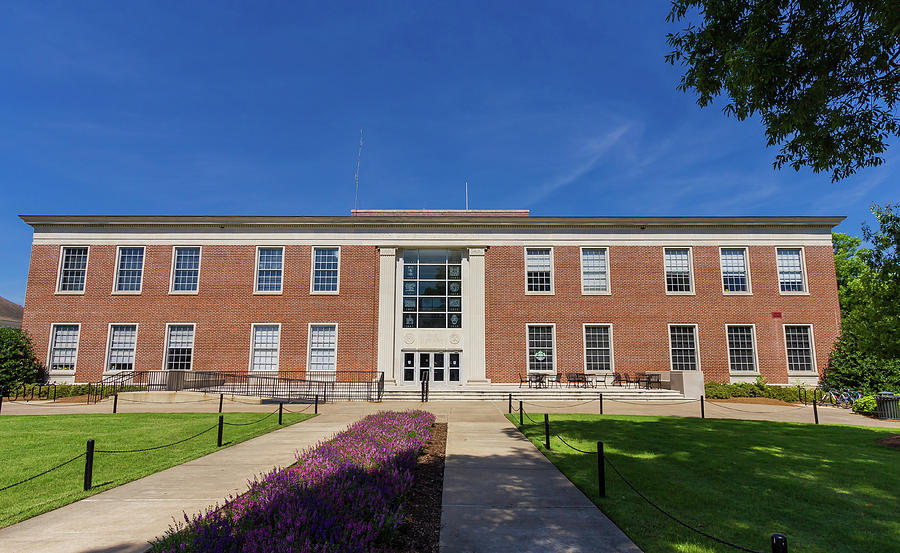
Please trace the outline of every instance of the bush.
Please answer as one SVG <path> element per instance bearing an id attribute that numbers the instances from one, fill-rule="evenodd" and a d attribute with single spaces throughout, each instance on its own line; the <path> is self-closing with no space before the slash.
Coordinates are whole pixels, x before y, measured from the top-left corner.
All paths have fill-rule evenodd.
<path id="1" fill-rule="evenodd" d="M 900 359 L 884 359 L 862 353 L 857 346 L 857 340 L 849 333 L 845 332 L 836 343 L 830 356 L 823 380 L 823 385 L 831 389 L 846 389 L 859 390 L 865 393 L 876 393 L 880 391 L 891 391 L 900 394 Z"/>
<path id="2" fill-rule="evenodd" d="M 803 400 L 797 386 L 777 386 L 767 385 L 761 380 L 754 383 L 740 383 L 730 384 L 715 382 L 706 382 L 705 387 L 705 398 L 710 399 L 726 399 L 734 397 L 760 397 L 776 399 L 787 402 L 797 402 Z M 815 393 L 817 399 L 821 397 L 821 392 L 817 390 L 807 390 L 807 399 L 811 401 Z"/>
<path id="3" fill-rule="evenodd" d="M 853 405 L 853 411 L 860 413 L 872 413 L 876 411 L 877 405 L 875 396 L 869 395 L 863 397 L 856 401 Z"/>
<path id="4" fill-rule="evenodd" d="M 177 524 L 164 536 L 152 544 L 151 552 L 161 553 L 214 551 L 224 553 L 275 551 L 348 553 L 390 550 L 385 543 L 402 520 L 405 498 L 412 487 L 417 456 L 430 438 L 434 415 L 421 411 L 383 412 L 365 417 L 331 439 L 298 456 L 298 465 L 274 471 L 251 484 L 248 492 L 231 500 L 222 508 L 215 508 Z"/>
<path id="5" fill-rule="evenodd" d="M 33 346 L 30 338 L 25 331 L 12 328 L 0 328 L 0 394 L 4 390 L 9 389 L 18 384 L 37 382 L 42 376 L 41 372 L 42 366 L 33 353 Z"/>

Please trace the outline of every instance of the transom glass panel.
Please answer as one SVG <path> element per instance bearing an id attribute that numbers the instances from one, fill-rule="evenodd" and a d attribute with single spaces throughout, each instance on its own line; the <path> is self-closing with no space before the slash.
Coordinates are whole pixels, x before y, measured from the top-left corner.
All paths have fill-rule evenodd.
<path id="1" fill-rule="evenodd" d="M 458 250 L 430 249 L 412 249 L 403 251 L 403 266 L 402 327 L 407 328 L 461 328 L 462 316 L 462 252 Z"/>

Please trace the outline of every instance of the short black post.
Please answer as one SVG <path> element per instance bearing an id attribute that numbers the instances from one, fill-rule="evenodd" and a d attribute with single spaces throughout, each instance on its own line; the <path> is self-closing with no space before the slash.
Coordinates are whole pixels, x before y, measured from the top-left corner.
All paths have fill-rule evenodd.
<path id="1" fill-rule="evenodd" d="M 550 433 L 549 420 L 549 416 L 546 412 L 544 415 L 545 437 L 545 446 L 547 450 L 551 449 L 550 442 Z"/>
<path id="2" fill-rule="evenodd" d="M 425 399 L 425 381 L 421 381 L 420 384 L 420 402 L 424 403 Z"/>
<path id="3" fill-rule="evenodd" d="M 520 427 L 524 426 L 523 419 L 523 402 L 521 399 L 519 402 L 519 411 Z"/>
<path id="4" fill-rule="evenodd" d="M 602 441 L 598 441 L 597 444 L 598 466 L 598 489 L 600 497 L 606 497 L 605 470 L 605 466 L 604 445 Z"/>
<path id="5" fill-rule="evenodd" d="M 222 413 L 223 409 L 223 405 L 224 393 L 220 393 L 219 404 L 218 412 L 221 413 Z"/>
<path id="6" fill-rule="evenodd" d="M 55 384 L 53 386 L 53 400 L 55 403 L 56 399 L 56 396 L 57 388 Z"/>
<path id="7" fill-rule="evenodd" d="M 94 440 L 92 439 L 87 440 L 85 461 L 84 480 L 84 491 L 90 490 L 92 486 L 92 475 L 94 452 Z"/>
<path id="8" fill-rule="evenodd" d="M 512 412 L 512 396 L 510 393 L 508 396 L 508 413 L 511 414 Z"/>
<path id="9" fill-rule="evenodd" d="M 219 415 L 218 424 L 218 429 L 217 446 L 222 448 L 223 435 L 224 419 L 224 415 Z"/>
<path id="10" fill-rule="evenodd" d="M 117 412 L 118 394 L 117 392 L 114 396 L 113 410 L 113 414 L 116 414 Z"/>
<path id="11" fill-rule="evenodd" d="M 813 404 L 813 408 L 815 424 L 819 424 L 819 418 L 817 408 L 817 401 L 814 395 L 812 406 Z"/>
<path id="12" fill-rule="evenodd" d="M 282 426 L 283 406 L 283 402 L 279 402 L 279 407 L 278 424 Z"/>
<path id="13" fill-rule="evenodd" d="M 318 412 L 319 399 L 319 395 L 317 394 L 315 397 L 314 410 L 314 414 L 317 414 Z"/>
<path id="14" fill-rule="evenodd" d="M 778 533 L 773 533 L 771 536 L 771 541 L 772 553 L 788 553 L 787 539 L 785 535 Z"/>
<path id="15" fill-rule="evenodd" d="M 599 414 L 604 414 L 603 401 L 603 395 L 601 392 L 599 395 Z"/>
<path id="16" fill-rule="evenodd" d="M 700 400 L 701 414 L 701 418 L 705 420 L 705 406 L 704 397 L 705 396 L 701 395 Z"/>

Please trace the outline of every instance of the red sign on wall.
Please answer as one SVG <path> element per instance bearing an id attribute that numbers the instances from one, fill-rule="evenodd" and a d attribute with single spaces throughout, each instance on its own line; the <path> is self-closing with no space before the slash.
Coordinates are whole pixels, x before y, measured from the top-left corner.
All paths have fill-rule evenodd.
<path id="1" fill-rule="evenodd" d="M 782 312 L 771 312 L 772 319 L 773 318 L 778 318 L 778 319 L 782 318 Z"/>

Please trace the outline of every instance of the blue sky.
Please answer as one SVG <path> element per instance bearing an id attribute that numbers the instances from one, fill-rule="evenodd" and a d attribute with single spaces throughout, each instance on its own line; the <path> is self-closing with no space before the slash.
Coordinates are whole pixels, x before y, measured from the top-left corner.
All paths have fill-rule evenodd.
<path id="1" fill-rule="evenodd" d="M 464 208 L 464 182 L 468 180 L 470 209 L 527 208 L 537 215 L 847 215 L 840 229 L 857 235 L 872 202 L 898 201 L 897 152 L 889 151 L 886 164 L 834 185 L 828 175 L 771 169 L 776 150 L 766 148 L 761 126 L 725 118 L 718 107 L 699 109 L 692 95 L 677 92 L 678 70 L 665 64 L 668 2 L 445 2 L 127 2 L 49 3 L 30 1 L 0 5 L 0 296 L 23 302 L 32 232 L 18 214 L 147 214 L 346 215 L 354 204 L 353 182 L 360 128 L 364 129 L 359 208 Z"/>

